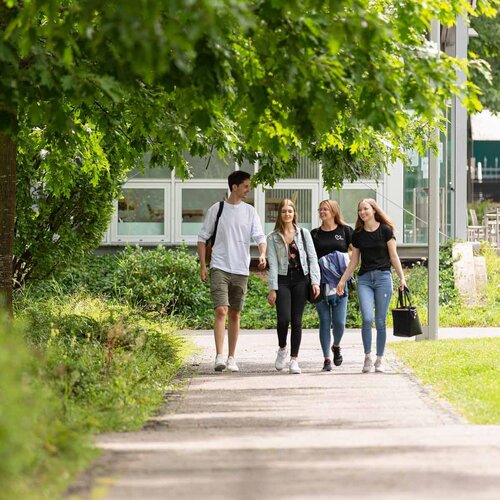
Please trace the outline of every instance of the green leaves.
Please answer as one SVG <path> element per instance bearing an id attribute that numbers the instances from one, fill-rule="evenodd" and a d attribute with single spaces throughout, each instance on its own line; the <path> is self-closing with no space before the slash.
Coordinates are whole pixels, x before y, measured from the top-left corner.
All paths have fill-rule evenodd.
<path id="1" fill-rule="evenodd" d="M 456 82 L 456 69 L 467 70 L 467 63 L 439 53 L 425 40 L 431 19 L 438 18 L 446 25 L 471 9 L 467 0 L 440 1 L 394 0 L 260 0 L 248 3 L 237 0 L 123 0 L 115 3 L 98 0 L 41 0 L 26 2 L 2 2 L 0 12 L 5 22 L 0 25 L 0 113 L 5 128 L 14 114 L 23 125 L 23 138 L 38 127 L 51 137 L 68 137 L 90 123 L 95 141 L 81 138 L 80 151 L 73 140 L 59 142 L 48 179 L 63 193 L 69 193 L 73 184 L 75 150 L 82 163 L 81 170 L 96 187 L 111 164 L 130 167 L 149 150 L 154 164 L 170 165 L 184 178 L 189 175 L 182 153 L 187 150 L 202 156 L 213 149 L 219 155 L 251 160 L 260 157 L 261 171 L 256 179 L 271 184 L 293 172 L 297 155 L 308 155 L 323 160 L 327 188 L 363 175 L 380 173 L 391 160 L 405 159 L 404 151 L 412 147 L 422 148 L 428 139 L 427 132 L 442 120 L 442 112 L 452 95 L 459 95 L 470 109 L 479 109 L 478 86 Z M 478 0 L 478 12 L 488 12 L 500 0 Z"/>

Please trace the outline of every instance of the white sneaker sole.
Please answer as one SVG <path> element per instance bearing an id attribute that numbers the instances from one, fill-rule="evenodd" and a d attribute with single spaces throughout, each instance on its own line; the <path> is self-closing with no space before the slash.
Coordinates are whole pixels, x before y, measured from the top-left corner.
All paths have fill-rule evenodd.
<path id="1" fill-rule="evenodd" d="M 227 367 L 227 371 L 232 372 L 239 372 L 239 368 L 237 367 Z"/>

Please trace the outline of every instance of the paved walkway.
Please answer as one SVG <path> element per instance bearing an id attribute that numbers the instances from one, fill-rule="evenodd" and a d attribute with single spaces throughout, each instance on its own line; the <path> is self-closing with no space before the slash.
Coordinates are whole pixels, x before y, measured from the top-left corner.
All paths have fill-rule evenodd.
<path id="1" fill-rule="evenodd" d="M 363 356 L 358 330 L 346 332 L 343 343 L 344 364 L 330 373 L 321 372 L 322 361 L 317 334 L 310 331 L 304 332 L 301 354 L 302 376 L 274 371 L 275 333 L 268 331 L 246 331 L 241 334 L 238 353 L 240 373 L 214 373 L 213 368 L 213 338 L 211 332 L 189 333 L 201 350 L 193 359 L 197 374 L 183 394 L 172 398 L 165 411 L 140 432 L 102 435 L 97 442 L 105 451 L 99 476 L 94 482 L 92 498 L 120 499 L 364 499 L 420 499 L 425 498 L 500 499 L 500 426 L 470 426 L 446 404 L 436 399 L 405 372 L 394 359 L 388 358 L 388 374 L 360 374 Z M 468 331 L 441 329 L 441 337 L 466 336 Z M 500 329 L 485 329 L 482 334 L 499 335 Z"/>

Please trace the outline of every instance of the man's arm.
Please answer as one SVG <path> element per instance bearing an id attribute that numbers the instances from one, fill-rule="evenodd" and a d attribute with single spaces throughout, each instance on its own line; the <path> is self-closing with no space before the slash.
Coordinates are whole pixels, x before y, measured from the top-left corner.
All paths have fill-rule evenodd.
<path id="1" fill-rule="evenodd" d="M 205 260 L 206 248 L 206 243 L 201 241 L 198 241 L 197 248 L 201 271 L 200 273 L 201 279 L 204 283 L 206 283 L 208 279 L 208 274 Z"/>
<path id="2" fill-rule="evenodd" d="M 198 235 L 198 239 L 197 248 L 201 271 L 200 272 L 201 279 L 204 283 L 207 282 L 208 276 L 205 258 L 206 250 L 206 242 L 211 236 L 214 230 L 216 215 L 215 210 L 212 205 L 208 210 L 202 225 L 202 227 Z"/>
<path id="3" fill-rule="evenodd" d="M 258 244 L 259 252 L 259 259 L 258 268 L 263 271 L 266 267 L 266 252 L 267 246 L 266 242 L 265 242 Z"/>

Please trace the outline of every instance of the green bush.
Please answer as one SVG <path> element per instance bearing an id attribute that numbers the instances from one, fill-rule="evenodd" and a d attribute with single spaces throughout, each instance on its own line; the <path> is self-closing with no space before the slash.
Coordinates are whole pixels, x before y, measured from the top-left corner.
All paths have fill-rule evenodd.
<path id="1" fill-rule="evenodd" d="M 174 333 L 178 326 L 171 320 L 162 321 L 137 312 L 126 305 L 81 293 L 74 295 L 54 295 L 46 299 L 25 291 L 16 295 L 16 323 L 0 318 L 0 448 L 0 498 L 41 498 L 56 498 L 76 470 L 84 467 L 95 452 L 88 444 L 90 434 L 100 431 L 132 430 L 139 427 L 160 407 L 187 350 L 184 341 Z"/>
<path id="2" fill-rule="evenodd" d="M 125 298 L 132 304 L 146 311 L 153 311 L 165 314 L 175 314 L 183 316 L 189 316 L 191 312 L 207 306 L 209 299 L 200 279 L 199 266 L 196 258 L 185 245 L 175 250 L 169 250 L 162 246 L 158 246 L 155 250 L 145 250 L 140 247 L 128 248 L 120 254 L 118 261 L 118 267 L 115 277 L 117 294 Z"/>
<path id="3" fill-rule="evenodd" d="M 150 318 L 145 318 L 126 306 L 83 295 L 79 294 L 73 296 L 53 297 L 49 300 L 30 301 L 28 297 L 16 305 L 23 311 L 19 314 L 29 325 L 27 342 L 45 357 L 44 375 L 61 399 L 67 421 L 78 422 L 80 428 L 91 430 L 121 430 L 140 425 L 161 402 L 166 384 L 180 367 L 183 342 L 174 333 L 176 326 L 172 321 L 161 323 Z"/>
<path id="4" fill-rule="evenodd" d="M 34 355 L 26 346 L 22 336 L 27 332 L 18 322 L 14 323 L 4 317 L 0 317 L 0 450 L 0 498 L 53 498 L 53 493 L 62 482 L 67 481 L 69 472 L 77 466 L 83 466 L 94 453 L 86 445 L 86 435 L 76 426 L 72 426 L 65 422 L 62 405 L 57 393 L 42 374 L 45 358 L 39 353 Z M 40 484 L 46 476 L 50 477 L 49 484 Z"/>

